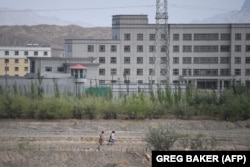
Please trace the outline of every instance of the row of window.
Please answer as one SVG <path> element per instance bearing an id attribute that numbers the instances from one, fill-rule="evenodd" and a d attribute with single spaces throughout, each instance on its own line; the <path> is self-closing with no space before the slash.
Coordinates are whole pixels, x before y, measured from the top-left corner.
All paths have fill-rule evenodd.
<path id="1" fill-rule="evenodd" d="M 7 71 L 5 72 L 10 71 L 10 67 L 6 66 L 8 67 L 4 67 L 4 71 Z M 14 71 L 19 71 L 20 69 L 20 67 L 14 67 Z M 24 69 L 23 70 L 27 72 L 28 72 L 29 67 L 28 69 L 28 67 L 24 67 Z"/>
<path id="2" fill-rule="evenodd" d="M 182 34 L 182 37 L 183 41 L 188 41 L 192 40 L 197 41 L 210 41 L 227 40 L 231 40 L 231 34 L 227 33 L 217 34 L 219 33 L 197 33 L 193 34 Z M 245 40 L 250 40 L 250 33 L 243 34 L 241 33 L 235 33 L 234 36 L 234 40 L 238 41 L 243 39 L 242 36 L 245 35 Z M 179 41 L 180 39 L 180 34 L 173 34 L 173 40 L 175 41 Z"/>
<path id="3" fill-rule="evenodd" d="M 4 54 L 5 56 L 9 56 L 10 55 L 10 51 L 5 51 Z M 14 55 L 16 56 L 20 55 L 20 52 L 18 51 L 14 51 Z M 24 51 L 24 53 L 22 53 L 26 56 L 29 56 L 29 51 Z M 38 56 L 39 52 L 38 51 L 34 51 L 33 54 L 34 56 Z M 47 50 L 46 52 L 45 50 L 43 53 L 43 56 L 47 56 L 48 54 Z"/>
<path id="4" fill-rule="evenodd" d="M 230 45 L 223 45 L 219 46 L 215 45 L 196 45 L 192 47 L 191 45 L 185 45 L 182 47 L 182 51 L 185 52 L 220 52 L 218 51 L 223 52 L 231 52 L 231 48 Z M 234 51 L 237 52 L 242 52 L 242 47 L 244 46 L 240 45 L 235 45 Z M 173 52 L 180 52 L 180 46 L 178 45 L 174 45 L 173 48 Z M 246 45 L 245 48 L 245 52 L 250 52 L 250 45 Z"/>
<path id="5" fill-rule="evenodd" d="M 193 34 L 189 33 L 184 33 L 186 34 L 182 34 L 182 40 L 185 41 L 189 41 L 193 40 L 198 41 L 215 41 L 220 39 L 221 40 L 231 40 L 231 34 L 227 33 L 221 33 L 223 34 L 215 33 L 197 33 Z M 237 40 L 242 40 L 242 36 L 245 35 L 245 40 L 250 40 L 250 33 L 243 34 L 241 33 L 235 33 L 234 35 L 234 39 Z M 136 36 L 136 40 L 139 41 L 143 41 L 144 39 L 144 34 L 140 33 L 139 32 Z M 131 34 L 129 33 L 125 33 L 124 36 L 124 40 L 126 41 L 130 41 L 131 39 Z M 179 41 L 180 39 L 180 34 L 173 34 L 173 40 L 175 41 Z M 154 34 L 149 34 L 149 39 L 150 41 L 154 41 L 156 37 L 156 35 Z M 163 33 L 161 36 L 161 39 L 165 39 L 165 35 Z"/>
<path id="6" fill-rule="evenodd" d="M 217 69 L 193 69 L 193 76 L 219 76 L 219 70 Z M 230 76 L 230 73 L 231 75 L 230 69 L 220 69 L 220 76 Z M 191 69 L 182 69 L 182 75 L 185 76 L 192 76 L 192 72 Z M 143 76 L 143 69 L 138 68 L 140 69 L 136 69 L 136 75 L 139 76 Z M 117 75 L 117 69 L 111 69 L 109 74 L 106 75 L 110 75 L 114 76 Z M 124 75 L 128 76 L 131 75 L 131 70 L 129 69 L 124 69 L 123 74 Z M 106 74 L 106 69 L 99 69 L 99 75 L 101 76 L 105 76 Z M 173 69 L 173 71 L 172 71 L 174 76 L 179 76 L 180 74 L 180 73 L 179 69 Z M 234 71 L 234 75 L 237 76 L 241 75 L 241 69 L 235 69 Z M 155 73 L 154 69 L 149 69 L 149 75 L 154 77 Z M 162 68 L 160 72 L 163 77 L 166 74 L 166 70 Z M 250 69 L 245 69 L 245 75 L 248 76 L 250 75 Z"/>
<path id="7" fill-rule="evenodd" d="M 222 52 L 230 52 L 231 50 L 231 49 L 230 45 L 223 45 L 219 46 L 215 45 L 194 45 L 196 46 L 189 45 L 186 45 L 182 46 L 182 52 Z M 136 47 L 136 51 L 139 52 L 144 52 L 144 46 L 142 45 L 137 45 Z M 244 46 L 239 45 L 235 45 L 234 51 L 237 52 L 242 52 L 242 47 Z M 106 46 L 104 45 L 99 45 L 99 52 L 106 52 Z M 131 46 L 129 45 L 125 45 L 124 48 L 124 52 L 131 52 Z M 174 45 L 173 48 L 173 52 L 180 52 L 180 46 L 178 45 Z M 155 47 L 154 45 L 150 45 L 148 49 L 148 52 L 155 52 Z M 94 45 L 88 45 L 88 52 L 94 52 Z M 111 45 L 111 52 L 117 52 L 117 46 L 115 45 Z M 246 45 L 245 47 L 245 51 L 248 52 L 250 52 L 250 45 Z M 166 52 L 166 46 L 161 46 L 160 51 L 162 52 Z"/>
<path id="8" fill-rule="evenodd" d="M 193 64 L 219 64 L 219 57 L 194 57 L 193 60 Z M 229 57 L 220 57 L 220 64 L 230 64 L 231 60 L 231 58 Z M 192 57 L 183 57 L 182 59 L 182 63 L 185 64 L 192 64 Z M 235 57 L 234 59 L 234 63 L 237 64 L 242 64 L 242 58 L 240 57 Z M 123 64 L 131 64 L 131 57 L 124 57 L 124 61 Z M 136 63 L 139 64 L 143 64 L 144 61 L 143 57 L 137 57 L 136 59 Z M 180 62 L 180 58 L 178 57 L 173 57 L 173 64 L 179 64 Z M 105 64 L 106 62 L 106 58 L 104 57 L 99 57 L 99 63 L 101 64 Z M 111 57 L 110 60 L 110 64 L 116 64 L 117 62 L 117 58 L 115 57 Z M 167 57 L 161 57 L 160 62 L 162 64 L 166 64 L 167 62 Z M 155 62 L 155 57 L 149 57 L 149 64 L 154 64 Z M 250 57 L 245 57 L 245 64 L 250 64 Z"/>
<path id="9" fill-rule="evenodd" d="M 20 61 L 20 59 L 14 59 L 14 61 L 17 65 Z M 27 64 L 28 63 L 28 59 L 23 59 L 23 63 Z M 9 59 L 5 59 L 5 64 L 7 64 L 11 61 Z"/>

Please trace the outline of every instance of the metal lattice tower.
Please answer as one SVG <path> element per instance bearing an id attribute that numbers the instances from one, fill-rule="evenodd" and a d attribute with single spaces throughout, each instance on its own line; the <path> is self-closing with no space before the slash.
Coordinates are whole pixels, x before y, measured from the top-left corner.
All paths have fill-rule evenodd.
<path id="1" fill-rule="evenodd" d="M 156 79 L 156 81 L 163 80 L 165 80 L 168 85 L 169 83 L 170 73 L 170 69 L 169 44 L 169 32 L 168 21 L 167 0 L 156 0 L 156 15 L 155 20 L 156 18 L 155 39 L 155 45 L 154 64 L 154 68 Z"/>

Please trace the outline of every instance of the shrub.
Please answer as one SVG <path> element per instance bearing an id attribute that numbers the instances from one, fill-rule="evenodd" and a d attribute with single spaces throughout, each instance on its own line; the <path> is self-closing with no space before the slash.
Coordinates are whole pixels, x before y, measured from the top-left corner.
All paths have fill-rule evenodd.
<path id="1" fill-rule="evenodd" d="M 174 130 L 172 130 L 168 128 L 162 127 L 164 126 L 160 126 L 156 128 L 150 128 L 148 133 L 146 135 L 146 142 L 156 150 L 160 151 L 164 151 L 170 150 L 170 148 L 174 145 L 175 141 L 179 138 L 180 135 Z"/>

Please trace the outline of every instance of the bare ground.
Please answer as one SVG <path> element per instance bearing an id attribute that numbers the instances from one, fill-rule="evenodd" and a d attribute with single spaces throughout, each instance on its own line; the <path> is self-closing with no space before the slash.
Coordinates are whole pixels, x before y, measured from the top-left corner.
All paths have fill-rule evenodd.
<path id="1" fill-rule="evenodd" d="M 0 166 L 9 167 L 31 167 L 35 166 L 48 167 L 48 166 L 55 167 L 76 167 L 80 166 L 87 167 L 108 167 L 119 166 L 142 167 L 151 165 L 149 158 L 151 150 L 147 145 L 145 141 L 145 135 L 148 131 L 149 127 L 154 127 L 160 125 L 173 129 L 182 134 L 187 134 L 194 137 L 198 134 L 203 134 L 207 139 L 216 138 L 216 146 L 212 149 L 219 150 L 250 150 L 250 120 L 244 121 L 232 122 L 212 120 L 191 120 L 165 119 L 163 120 L 92 120 L 61 120 L 51 121 L 17 120 L 0 120 Z M 116 141 L 115 145 L 108 145 L 108 138 L 113 129 L 116 135 Z M 103 146 L 98 147 L 98 138 L 101 131 L 105 131 L 105 142 Z M 184 148 L 177 142 L 172 149 L 177 150 L 184 150 Z"/>

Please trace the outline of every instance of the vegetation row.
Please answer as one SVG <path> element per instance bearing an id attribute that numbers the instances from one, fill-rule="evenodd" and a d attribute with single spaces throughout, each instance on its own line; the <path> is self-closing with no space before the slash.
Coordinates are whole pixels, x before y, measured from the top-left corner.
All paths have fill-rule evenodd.
<path id="1" fill-rule="evenodd" d="M 195 116 L 208 117 L 213 119 L 230 120 L 232 121 L 250 119 L 250 90 L 248 87 L 240 86 L 234 86 L 230 89 L 226 89 L 220 92 L 210 91 L 205 92 L 197 89 L 193 90 L 187 85 L 186 89 L 183 93 L 178 87 L 175 92 L 171 92 L 170 88 L 166 85 L 165 90 L 159 90 L 155 92 L 152 90 L 148 93 L 140 92 L 127 95 L 121 95 L 115 98 L 110 91 L 105 95 L 100 96 L 86 91 L 84 95 L 81 94 L 76 96 L 72 93 L 66 94 L 59 91 L 56 81 L 54 84 L 54 95 L 50 96 L 45 95 L 42 87 L 37 84 L 33 84 L 28 88 L 18 89 L 16 84 L 10 86 L 12 91 L 8 91 L 5 87 L 0 85 L 0 118 L 9 118 L 14 119 L 18 118 L 23 119 L 68 119 L 72 118 L 79 119 L 126 119 L 167 118 L 175 116 L 176 118 L 185 119 L 189 119 Z"/>

